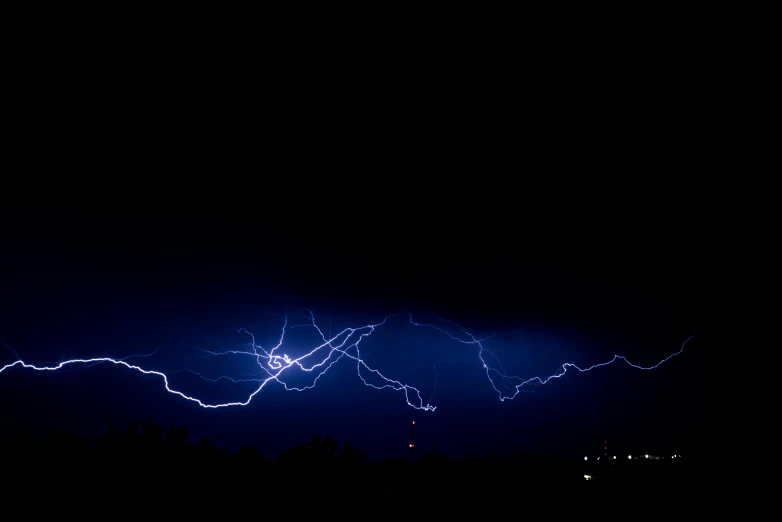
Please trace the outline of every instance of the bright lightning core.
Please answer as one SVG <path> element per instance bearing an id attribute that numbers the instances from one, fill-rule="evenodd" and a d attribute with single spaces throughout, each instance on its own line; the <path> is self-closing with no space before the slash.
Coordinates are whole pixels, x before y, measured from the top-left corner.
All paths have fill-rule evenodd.
<path id="1" fill-rule="evenodd" d="M 245 406 L 272 381 L 289 391 L 304 391 L 315 387 L 319 378 L 341 360 L 354 365 L 359 379 L 367 386 L 379 390 L 388 389 L 401 393 L 409 407 L 419 410 L 435 411 L 436 407 L 430 404 L 434 394 L 425 403 L 418 388 L 385 375 L 369 365 L 362 353 L 361 343 L 378 329 L 402 314 L 389 315 L 380 322 L 342 330 L 334 336 L 326 335 L 318 325 L 312 312 L 305 311 L 306 323 L 290 325 L 286 316 L 277 343 L 269 349 L 257 344 L 253 334 L 243 329 L 236 330 L 248 336 L 250 341 L 240 350 L 204 351 L 207 358 L 232 357 L 246 359 L 254 369 L 254 373 L 234 377 L 226 375 L 211 378 L 188 368 L 166 372 L 148 369 L 127 362 L 130 357 L 119 359 L 104 357 L 64 360 L 57 364 L 45 366 L 26 363 L 13 348 L 5 346 L 18 357 L 15 361 L 0 367 L 0 373 L 19 367 L 39 371 L 57 371 L 69 367 L 109 363 L 122 366 L 140 373 L 159 377 L 168 392 L 206 408 L 218 408 L 232 406 Z M 581 372 L 585 372 L 620 361 L 640 370 L 651 370 L 683 352 L 685 346 L 695 335 L 685 339 L 678 350 L 653 365 L 643 366 L 632 363 L 624 356 L 615 355 L 609 360 L 581 368 L 573 363 L 564 363 L 548 376 L 519 377 L 506 374 L 501 363 L 485 346 L 491 338 L 478 339 L 459 325 L 439 318 L 437 324 L 416 322 L 410 313 L 409 324 L 415 327 L 432 329 L 442 334 L 445 341 L 469 346 L 475 349 L 477 356 L 489 382 L 501 401 L 512 399 L 526 388 L 538 387 L 563 376 L 571 369 Z M 173 388 L 169 381 L 171 373 L 187 372 L 207 381 L 217 382 L 221 381 L 255 383 L 253 389 L 243 401 L 211 403 Z M 315 331 L 317 340 L 309 351 L 296 355 L 285 347 L 286 335 L 294 328 L 307 328 Z M 292 383 L 302 372 L 310 377 L 308 386 L 296 386 Z"/>

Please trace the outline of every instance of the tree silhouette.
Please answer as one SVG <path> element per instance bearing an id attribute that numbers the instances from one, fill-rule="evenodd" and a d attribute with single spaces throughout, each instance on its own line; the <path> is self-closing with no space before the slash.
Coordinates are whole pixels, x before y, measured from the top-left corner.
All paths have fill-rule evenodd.
<path id="1" fill-rule="evenodd" d="M 179 428 L 171 424 L 166 432 L 165 441 L 166 446 L 173 448 L 185 448 L 189 440 L 188 428 Z"/>
<path id="2" fill-rule="evenodd" d="M 282 499 L 295 493 L 295 498 L 319 506 L 342 506 L 353 509 L 357 502 L 367 502 L 387 513 L 430 501 L 445 506 L 456 498 L 461 506 L 487 508 L 500 499 L 516 499 L 523 491 L 530 506 L 537 503 L 549 510 L 552 504 L 546 500 L 548 491 L 554 500 L 565 498 L 574 506 L 600 505 L 599 499 L 625 499 L 627 503 L 644 501 L 659 483 L 671 492 L 692 479 L 680 461 L 614 461 L 588 462 L 542 456 L 520 455 L 452 460 L 431 452 L 410 463 L 405 459 L 367 460 L 367 453 L 345 440 L 340 447 L 332 437 L 316 435 L 279 453 L 276 459 L 266 460 L 254 447 L 246 446 L 230 455 L 204 438 L 192 445 L 187 428 L 170 425 L 166 429 L 152 421 L 129 423 L 125 431 L 116 431 L 109 422 L 104 436 L 92 442 L 63 430 L 53 431 L 37 442 L 26 429 L 0 431 L 0 469 L 7 484 L 3 493 L 15 502 L 35 504 L 45 497 L 49 505 L 61 506 L 88 493 L 97 498 L 125 497 L 141 503 L 175 503 L 183 513 L 189 509 L 194 516 L 202 516 L 208 508 L 224 514 L 227 501 L 241 509 L 256 509 L 260 491 L 266 499 Z M 584 474 L 595 478 L 587 483 Z"/>
<path id="3" fill-rule="evenodd" d="M 349 441 L 345 441 L 342 448 L 336 459 L 337 464 L 353 466 L 358 465 L 364 462 L 367 454 L 364 450 L 356 450 Z"/>
<path id="4" fill-rule="evenodd" d="M 329 463 L 334 461 L 338 452 L 339 448 L 336 442 L 330 437 L 321 437 L 323 436 L 313 434 L 310 440 L 306 443 L 306 447 L 310 450 L 312 460 L 317 463 Z"/>

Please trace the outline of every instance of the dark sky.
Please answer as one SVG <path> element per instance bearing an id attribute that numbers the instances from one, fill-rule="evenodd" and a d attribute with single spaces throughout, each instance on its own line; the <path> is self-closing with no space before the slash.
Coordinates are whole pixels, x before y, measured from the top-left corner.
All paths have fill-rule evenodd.
<path id="1" fill-rule="evenodd" d="M 637 193 L 609 183 L 599 187 L 589 182 L 561 197 L 562 178 L 544 189 L 511 179 L 425 191 L 415 181 L 367 179 L 325 192 L 292 175 L 283 189 L 261 183 L 249 202 L 203 196 L 196 203 L 159 209 L 140 204 L 92 211 L 45 208 L 16 213 L 6 221 L 0 275 L 0 333 L 26 362 L 42 365 L 66 359 L 157 353 L 129 360 L 145 368 L 168 372 L 173 387 L 205 401 L 245 400 L 254 383 L 207 382 L 180 370 L 190 368 L 210 377 L 247 375 L 259 370 L 248 358 L 203 358 L 205 351 L 245 349 L 248 338 L 234 329 L 247 328 L 264 348 L 275 343 L 287 312 L 291 323 L 305 322 L 300 310 L 311 309 L 325 331 L 379 322 L 390 313 L 405 312 L 362 341 L 362 358 L 387 376 L 414 386 L 438 409 L 431 413 L 408 407 L 401 392 L 369 389 L 358 379 L 355 363 L 340 359 L 310 390 L 296 393 L 271 382 L 247 406 L 206 409 L 166 392 L 160 379 L 108 364 L 67 368 L 74 371 L 42 372 L 15 367 L 0 374 L 0 408 L 6 428 L 29 423 L 38 433 L 64 427 L 86 436 L 101 436 L 108 418 L 119 426 L 136 419 L 188 426 L 194 439 L 205 437 L 231 451 L 250 444 L 269 457 L 317 432 L 368 450 L 370 457 L 405 456 L 411 421 L 416 420 L 419 452 L 436 449 L 452 457 L 518 451 L 579 456 L 599 454 L 606 439 L 613 454 L 699 452 L 707 360 L 731 342 L 734 283 L 726 257 L 725 229 L 697 204 L 695 194 L 674 186 Z M 476 346 L 457 343 L 434 330 L 410 326 L 406 313 L 423 322 L 445 317 L 480 338 L 498 332 L 483 345 L 500 358 L 507 373 L 525 378 L 551 375 L 566 361 L 585 367 L 625 354 L 634 364 L 648 366 L 677 351 L 687 336 L 699 332 L 680 355 L 649 372 L 619 362 L 584 373 L 574 372 L 501 402 L 482 369 Z M 312 331 L 290 330 L 284 346 L 293 354 L 313 344 Z M 0 364 L 13 362 L 16 355 L 6 350 Z"/>

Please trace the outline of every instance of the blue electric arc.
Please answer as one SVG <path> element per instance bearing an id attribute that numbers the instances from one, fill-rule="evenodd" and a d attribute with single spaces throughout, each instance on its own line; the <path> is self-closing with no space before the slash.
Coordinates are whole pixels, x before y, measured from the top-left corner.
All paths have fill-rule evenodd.
<path id="1" fill-rule="evenodd" d="M 67 359 L 53 365 L 38 365 L 25 362 L 14 349 L 10 347 L 0 338 L 4 346 L 16 356 L 16 360 L 0 367 L 0 374 L 15 368 L 54 372 L 73 366 L 111 363 L 147 375 L 154 375 L 162 380 L 167 392 L 210 409 L 248 405 L 269 383 L 276 382 L 289 391 L 302 391 L 314 388 L 319 378 L 343 358 L 355 364 L 358 377 L 367 386 L 378 390 L 389 389 L 402 393 L 408 406 L 421 411 L 435 411 L 436 406 L 432 405 L 434 390 L 428 401 L 424 401 L 418 388 L 386 376 L 368 364 L 362 356 L 360 343 L 393 318 L 403 315 L 402 312 L 386 316 L 382 321 L 353 328 L 346 328 L 333 336 L 327 336 L 317 324 L 313 311 L 304 310 L 305 324 L 289 325 L 286 314 L 278 342 L 269 350 L 256 343 L 254 334 L 241 328 L 236 331 L 248 335 L 250 340 L 245 349 L 220 351 L 203 350 L 207 357 L 236 356 L 254 360 L 257 372 L 248 378 L 237 378 L 224 375 L 214 378 L 208 378 L 191 369 L 182 369 L 171 372 L 152 370 L 127 361 L 133 357 L 149 357 L 154 354 L 133 355 L 120 359 L 104 357 Z M 523 378 L 507 374 L 498 358 L 483 345 L 490 337 L 479 339 L 455 322 L 439 318 L 440 325 L 415 321 L 412 314 L 407 314 L 411 326 L 436 330 L 454 342 L 475 347 L 480 362 L 489 382 L 501 401 L 512 399 L 525 389 L 537 387 L 564 376 L 569 369 L 586 372 L 621 361 L 638 370 L 653 370 L 683 352 L 685 347 L 696 335 L 691 335 L 685 339 L 677 350 L 653 365 L 643 366 L 630 362 L 625 356 L 615 355 L 609 360 L 582 368 L 573 363 L 564 363 L 553 373 L 544 377 L 538 376 Z M 244 400 L 218 403 L 209 403 L 172 387 L 169 381 L 170 374 L 185 371 L 207 381 L 253 382 L 257 384 Z M 309 351 L 297 357 L 288 356 L 283 348 L 287 332 L 294 328 L 313 328 L 320 339 Z M 287 376 L 296 369 L 315 375 L 308 386 L 293 386 Z M 437 375 L 435 366 L 435 392 Z"/>

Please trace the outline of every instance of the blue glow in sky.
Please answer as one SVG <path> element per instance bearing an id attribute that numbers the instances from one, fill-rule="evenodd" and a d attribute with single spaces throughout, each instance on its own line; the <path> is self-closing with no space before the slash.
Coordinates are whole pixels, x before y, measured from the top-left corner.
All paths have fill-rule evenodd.
<path id="1" fill-rule="evenodd" d="M 317 433 L 367 449 L 371 457 L 405 456 L 410 420 L 417 421 L 417 452 L 436 451 L 455 457 L 514 452 L 540 452 L 575 455 L 597 452 L 606 438 L 623 452 L 681 453 L 692 445 L 703 401 L 702 378 L 705 353 L 719 344 L 724 313 L 701 280 L 691 278 L 686 292 L 673 280 L 648 272 L 630 279 L 599 263 L 562 263 L 566 256 L 540 257 L 535 262 L 479 255 L 455 256 L 440 243 L 416 248 L 394 236 L 381 245 L 337 249 L 327 243 L 305 244 L 271 239 L 261 247 L 248 247 L 234 236 L 186 235 L 187 241 L 149 230 L 141 239 L 93 244 L 83 240 L 22 240 L 6 244 L 0 329 L 9 348 L 0 357 L 0 398 L 8 427 L 27 423 L 42 432 L 60 426 L 91 437 L 102 434 L 109 418 L 119 427 L 133 419 L 188 426 L 195 437 L 208 436 L 213 443 L 231 450 L 250 444 L 269 457 Z M 72 359 L 101 361 L 67 363 L 56 371 L 34 371 L 34 367 L 56 367 Z"/>

